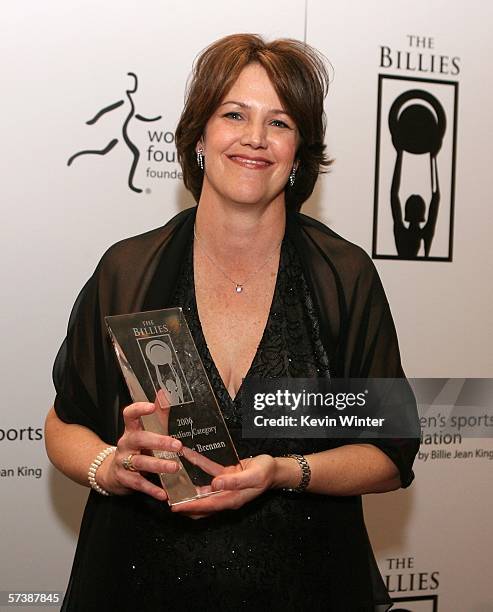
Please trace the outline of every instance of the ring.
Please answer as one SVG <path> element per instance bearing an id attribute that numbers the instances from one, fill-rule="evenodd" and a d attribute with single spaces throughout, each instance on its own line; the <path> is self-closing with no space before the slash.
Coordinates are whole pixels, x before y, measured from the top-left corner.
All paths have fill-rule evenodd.
<path id="1" fill-rule="evenodd" d="M 130 454 L 122 460 L 122 465 L 125 470 L 129 471 L 136 472 L 137 470 L 133 464 L 132 461 L 134 454 Z"/>

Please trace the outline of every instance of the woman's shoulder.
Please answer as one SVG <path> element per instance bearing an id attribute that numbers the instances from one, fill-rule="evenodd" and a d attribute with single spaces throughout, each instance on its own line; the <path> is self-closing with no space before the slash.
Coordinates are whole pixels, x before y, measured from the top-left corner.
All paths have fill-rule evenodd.
<path id="1" fill-rule="evenodd" d="M 128 237 L 117 242 L 110 246 L 103 255 L 98 265 L 98 269 L 103 272 L 125 268 L 130 271 L 137 266 L 141 267 L 155 258 L 155 257 L 174 235 L 176 231 L 186 223 L 195 212 L 195 207 L 191 207 L 180 212 L 171 218 L 167 223 L 159 227 L 134 236 Z"/>
<path id="2" fill-rule="evenodd" d="M 373 276 L 376 272 L 372 259 L 362 247 L 350 241 L 338 234 L 322 222 L 302 213 L 295 213 L 290 216 L 290 224 L 299 229 L 299 234 L 306 248 L 313 245 L 332 267 L 335 274 L 353 279 L 362 275 L 368 275 Z"/>

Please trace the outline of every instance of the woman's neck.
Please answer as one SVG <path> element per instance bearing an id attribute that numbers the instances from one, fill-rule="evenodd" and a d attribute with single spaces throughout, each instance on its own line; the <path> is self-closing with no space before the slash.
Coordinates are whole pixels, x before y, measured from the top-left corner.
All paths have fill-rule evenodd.
<path id="1" fill-rule="evenodd" d="M 284 198 L 278 198 L 265 207 L 261 208 L 255 205 L 248 205 L 222 202 L 215 199 L 200 198 L 196 218 L 196 233 L 202 247 L 219 263 L 229 268 L 244 271 L 255 267 L 265 260 L 280 243 L 284 235 L 286 218 Z"/>

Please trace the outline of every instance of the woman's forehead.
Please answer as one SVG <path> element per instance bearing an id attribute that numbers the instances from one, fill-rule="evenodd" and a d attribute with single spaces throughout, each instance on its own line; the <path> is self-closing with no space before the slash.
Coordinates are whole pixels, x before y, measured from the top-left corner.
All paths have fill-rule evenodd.
<path id="1" fill-rule="evenodd" d="M 240 106 L 245 107 L 256 106 L 260 104 L 267 107 L 274 112 L 287 112 L 275 89 L 273 84 L 265 69 L 259 63 L 253 63 L 247 65 L 240 73 L 238 77 L 231 87 L 226 93 L 221 101 L 221 105 L 229 103 L 235 103 Z"/>

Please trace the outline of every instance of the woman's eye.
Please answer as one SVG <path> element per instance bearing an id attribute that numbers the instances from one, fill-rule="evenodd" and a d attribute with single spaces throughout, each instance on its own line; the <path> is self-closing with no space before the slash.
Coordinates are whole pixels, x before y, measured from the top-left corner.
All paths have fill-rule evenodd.
<path id="1" fill-rule="evenodd" d="M 227 113 L 223 116 L 236 120 L 241 119 L 241 117 L 240 113 L 233 111 Z"/>
<path id="2" fill-rule="evenodd" d="M 283 121 L 278 119 L 276 119 L 271 122 L 275 127 L 288 128 L 290 127 Z"/>

